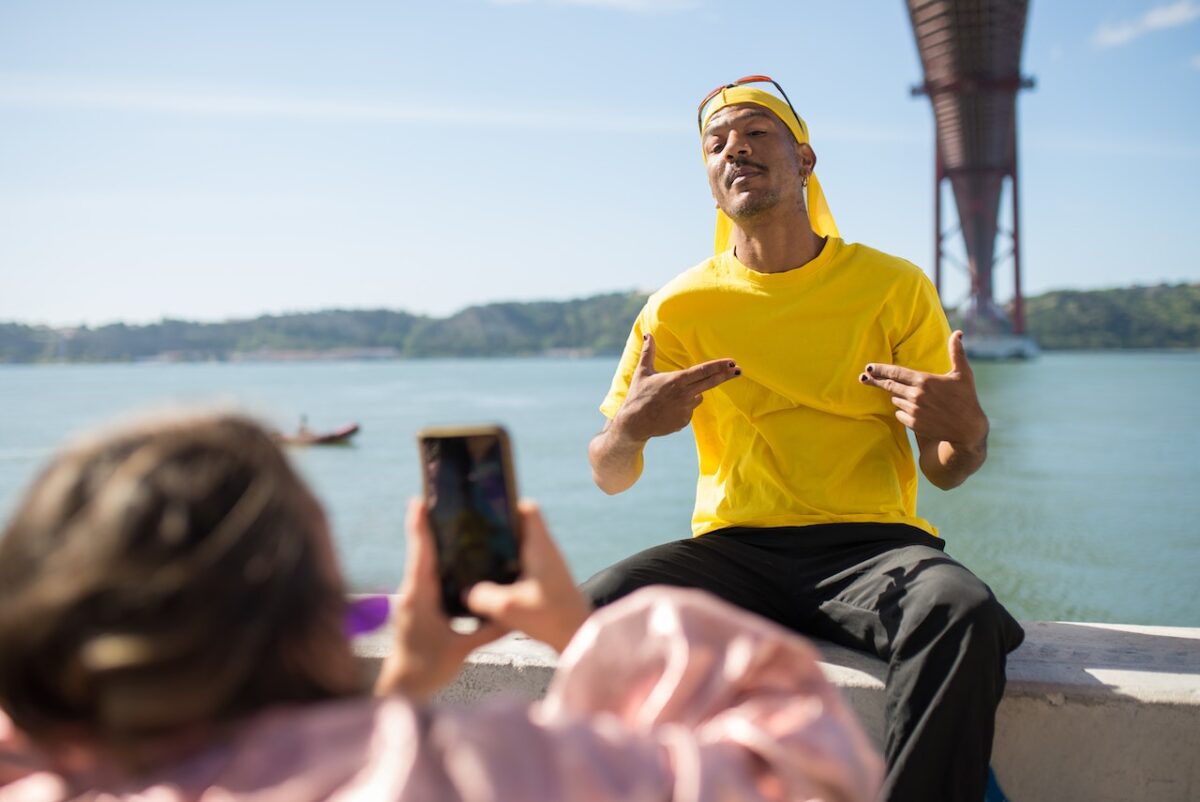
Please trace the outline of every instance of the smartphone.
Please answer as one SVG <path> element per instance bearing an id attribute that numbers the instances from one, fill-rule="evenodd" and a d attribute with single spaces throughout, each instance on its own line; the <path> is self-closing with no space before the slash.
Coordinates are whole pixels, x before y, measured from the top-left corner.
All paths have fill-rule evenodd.
<path id="1" fill-rule="evenodd" d="M 463 604 L 463 595 L 473 585 L 484 580 L 506 584 L 514 582 L 520 574 L 519 529 L 516 504 L 517 494 L 510 441 L 506 431 L 498 425 L 423 428 L 417 435 L 425 496 L 436 546 L 443 609 L 451 618 L 475 616 Z"/>

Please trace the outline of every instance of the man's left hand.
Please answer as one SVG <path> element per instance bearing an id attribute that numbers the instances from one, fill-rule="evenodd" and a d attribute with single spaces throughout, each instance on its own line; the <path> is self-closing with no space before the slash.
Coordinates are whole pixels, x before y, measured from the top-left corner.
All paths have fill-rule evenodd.
<path id="1" fill-rule="evenodd" d="M 897 408 L 895 417 L 921 439 L 950 442 L 957 450 L 976 451 L 984 447 L 989 429 L 988 420 L 978 401 L 973 374 L 962 343 L 962 331 L 954 331 L 948 344 L 951 365 L 950 373 L 943 374 L 926 373 L 891 364 L 868 364 L 859 379 L 862 383 L 890 393 L 892 402 Z"/>

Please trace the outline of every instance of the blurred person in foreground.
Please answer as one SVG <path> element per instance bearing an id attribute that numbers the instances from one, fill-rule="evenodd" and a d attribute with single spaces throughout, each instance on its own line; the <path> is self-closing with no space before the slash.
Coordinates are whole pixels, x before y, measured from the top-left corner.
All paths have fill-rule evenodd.
<path id="1" fill-rule="evenodd" d="M 0 800 L 126 799 L 183 800 L 509 800 L 869 800 L 883 768 L 833 688 L 822 677 L 809 646 L 783 629 L 694 591 L 645 592 L 592 616 L 533 504 L 521 507 L 524 576 L 512 586 L 478 584 L 468 593 L 468 607 L 492 621 L 470 635 L 454 632 L 441 610 L 427 510 L 419 499 L 408 506 L 406 574 L 393 615 L 396 645 L 378 677 L 374 697 L 361 691 L 345 623 L 347 596 L 322 508 L 263 429 L 245 418 L 226 415 L 192 415 L 118 429 L 68 448 L 53 460 L 20 504 L 0 544 Z M 508 629 L 519 628 L 562 652 L 559 670 L 544 701 L 455 708 L 427 704 L 428 696 L 454 676 L 468 652 Z"/>
<path id="2" fill-rule="evenodd" d="M 1004 692 L 1006 654 L 1020 644 L 1024 633 L 983 582 L 947 555 L 934 527 L 916 514 L 917 475 L 906 427 L 916 435 L 920 469 L 933 484 L 946 491 L 966 481 L 985 461 L 989 424 L 978 400 L 959 331 L 952 334 L 934 288 L 922 271 L 905 260 L 841 239 L 817 178 L 807 127 L 777 83 L 765 76 L 751 76 L 713 90 L 701 103 L 697 120 L 709 185 L 718 209 L 715 255 L 654 292 L 637 318 L 601 412 L 609 419 L 588 448 L 594 479 L 608 493 L 622 492 L 640 479 L 646 442 L 692 425 L 699 468 L 691 538 L 650 548 L 600 573 L 583 586 L 594 603 L 604 605 L 649 584 L 699 587 L 791 628 L 874 654 L 888 662 L 885 745 L 888 767 L 885 800 L 975 802 L 984 798 L 996 708 Z"/>

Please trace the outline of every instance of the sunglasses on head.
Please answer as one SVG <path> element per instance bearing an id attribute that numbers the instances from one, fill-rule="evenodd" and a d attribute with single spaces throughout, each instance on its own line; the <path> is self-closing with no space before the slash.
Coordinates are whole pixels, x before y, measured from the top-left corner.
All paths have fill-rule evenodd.
<path id="1" fill-rule="evenodd" d="M 712 100 L 725 90 L 739 86 L 758 83 L 771 84 L 786 103 L 798 121 L 799 117 L 782 87 L 771 77 L 764 75 L 751 75 L 740 78 L 733 82 L 717 86 L 706 95 L 699 104 L 697 117 L 699 131 L 703 134 L 704 113 L 706 108 Z"/>

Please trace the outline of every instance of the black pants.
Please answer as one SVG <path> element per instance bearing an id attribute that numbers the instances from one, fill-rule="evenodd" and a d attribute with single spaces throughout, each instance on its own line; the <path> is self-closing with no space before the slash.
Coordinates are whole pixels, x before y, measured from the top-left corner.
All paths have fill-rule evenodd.
<path id="1" fill-rule="evenodd" d="M 605 605 L 641 587 L 662 584 L 700 588 L 797 631 L 876 655 L 887 661 L 885 755 L 889 769 L 882 798 L 894 802 L 980 802 L 984 799 L 996 708 L 1004 692 L 1006 654 L 1021 644 L 1025 633 L 983 582 L 944 553 L 942 541 L 914 527 L 888 524 L 831 524 L 802 527 L 726 529 L 648 549 L 598 573 L 583 585 L 583 592 L 597 605 Z"/>

